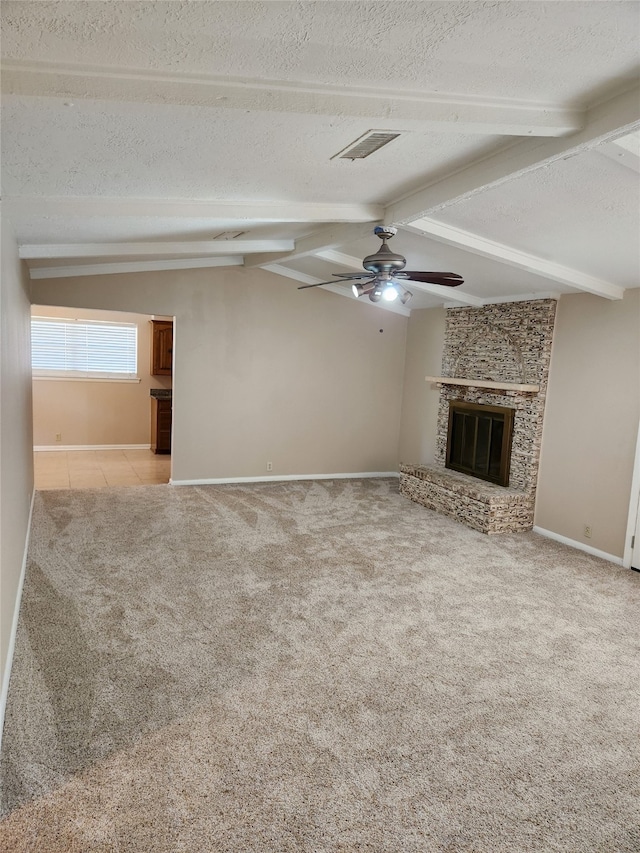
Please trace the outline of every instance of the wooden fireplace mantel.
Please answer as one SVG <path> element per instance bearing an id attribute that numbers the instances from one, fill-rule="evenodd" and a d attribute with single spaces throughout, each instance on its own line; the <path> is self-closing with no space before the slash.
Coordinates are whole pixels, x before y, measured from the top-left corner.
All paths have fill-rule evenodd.
<path id="1" fill-rule="evenodd" d="M 426 381 L 433 382 L 439 385 L 455 385 L 459 386 L 490 389 L 535 394 L 539 392 L 541 386 L 537 385 L 493 381 L 489 380 L 469 379 L 457 377 L 427 376 Z"/>

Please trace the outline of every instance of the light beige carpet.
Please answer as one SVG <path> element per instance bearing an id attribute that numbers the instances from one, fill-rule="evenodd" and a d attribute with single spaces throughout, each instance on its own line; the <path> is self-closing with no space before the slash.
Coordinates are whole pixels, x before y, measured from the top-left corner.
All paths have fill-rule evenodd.
<path id="1" fill-rule="evenodd" d="M 145 487 L 38 493 L 8 708 L 2 762 L 4 822 L 0 823 L 0 850 L 51 853 L 290 853 L 432 853 L 554 853 L 636 853 L 640 850 L 639 691 L 640 575 L 528 533 L 487 538 L 398 495 L 396 480 L 383 479 L 210 487 Z"/>

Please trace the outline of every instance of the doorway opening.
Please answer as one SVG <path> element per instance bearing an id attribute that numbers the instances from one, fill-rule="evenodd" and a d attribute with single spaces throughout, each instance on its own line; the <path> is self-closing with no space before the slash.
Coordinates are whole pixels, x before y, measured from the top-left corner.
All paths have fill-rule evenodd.
<path id="1" fill-rule="evenodd" d="M 32 307 L 33 357 L 33 421 L 35 489 L 94 488 L 108 486 L 150 485 L 170 482 L 172 463 L 170 453 L 159 455 L 151 450 L 153 392 L 162 394 L 172 408 L 172 369 L 159 375 L 153 374 L 152 321 L 159 319 L 172 325 L 173 318 L 153 315 L 41 305 Z M 163 420 L 163 436 L 167 429 L 166 414 Z"/>

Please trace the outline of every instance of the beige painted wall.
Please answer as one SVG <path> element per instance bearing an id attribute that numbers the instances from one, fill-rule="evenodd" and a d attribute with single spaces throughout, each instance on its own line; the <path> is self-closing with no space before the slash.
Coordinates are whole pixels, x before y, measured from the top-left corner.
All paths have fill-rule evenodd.
<path id="1" fill-rule="evenodd" d="M 95 310 L 62 308 L 54 306 L 32 306 L 32 316 L 42 316 L 129 323 L 136 323 L 138 327 L 138 367 L 139 383 L 48 379 L 37 378 L 33 380 L 34 446 L 78 446 L 150 444 L 150 388 L 171 388 L 171 377 L 150 376 L 151 326 L 149 316 L 135 313 L 109 312 Z M 61 434 L 61 441 L 56 443 L 56 434 Z"/>
<path id="2" fill-rule="evenodd" d="M 446 316 L 444 307 L 411 311 L 408 326 L 400 437 L 399 460 L 408 464 L 429 464 L 433 462 L 436 448 L 437 420 L 440 396 L 439 391 L 433 384 L 425 381 L 427 375 L 440 375 L 444 342 Z"/>
<path id="3" fill-rule="evenodd" d="M 0 577 L 0 664 L 3 689 L 2 702 L 5 698 L 8 653 L 15 608 L 27 540 L 30 507 L 33 490 L 33 460 L 31 440 L 32 426 L 30 345 L 30 312 L 27 277 L 24 267 L 18 259 L 17 244 L 7 222 L 2 222 L 2 253 L 0 291 Z M 5 709 L 2 704 L 0 718 Z"/>
<path id="4" fill-rule="evenodd" d="M 296 283 L 265 271 L 234 268 L 226 270 L 192 270 L 33 282 L 33 302 L 175 316 L 173 397 L 174 431 L 172 478 L 177 481 L 206 479 L 267 476 L 267 461 L 273 462 L 272 475 L 397 471 L 401 403 L 407 318 L 320 290 L 297 291 Z"/>
<path id="5" fill-rule="evenodd" d="M 396 471 L 399 447 L 403 461 L 431 461 L 435 429 L 432 412 L 436 396 L 421 377 L 440 370 L 443 310 L 415 311 L 411 320 L 319 290 L 299 292 L 295 284 L 265 271 L 232 269 L 112 276 L 33 282 L 34 302 L 176 316 L 175 345 L 173 478 L 179 480 L 267 475 L 266 462 L 273 461 L 273 475 Z M 622 302 L 614 302 L 583 294 L 562 296 L 559 305 L 546 415 L 536 517 L 536 525 L 618 556 L 622 556 L 639 408 L 638 347 L 640 291 L 629 291 Z M 426 387 L 425 396 L 412 401 L 409 389 Z M 587 523 L 593 526 L 592 540 L 586 541 L 581 532 Z M 404 370 L 405 341 L 408 367 Z"/>
<path id="6" fill-rule="evenodd" d="M 562 295 L 558 305 L 544 428 L 535 522 L 540 527 L 619 557 L 623 555 L 637 432 L 640 415 L 640 289 L 626 291 L 623 301 L 610 301 L 586 294 Z M 584 537 L 584 525 L 592 525 L 592 538 Z"/>

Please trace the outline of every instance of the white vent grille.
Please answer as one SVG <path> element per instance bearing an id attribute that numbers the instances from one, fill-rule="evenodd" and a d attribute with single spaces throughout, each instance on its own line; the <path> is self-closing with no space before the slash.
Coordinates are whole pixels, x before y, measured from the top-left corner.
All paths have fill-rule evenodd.
<path id="1" fill-rule="evenodd" d="M 387 144 L 400 136 L 402 134 L 386 131 L 370 130 L 331 158 L 332 160 L 337 158 L 355 160 L 353 159 L 364 159 Z"/>
<path id="2" fill-rule="evenodd" d="M 224 231 L 213 235 L 211 239 L 221 239 L 228 240 L 235 239 L 247 233 L 246 231 Z"/>

